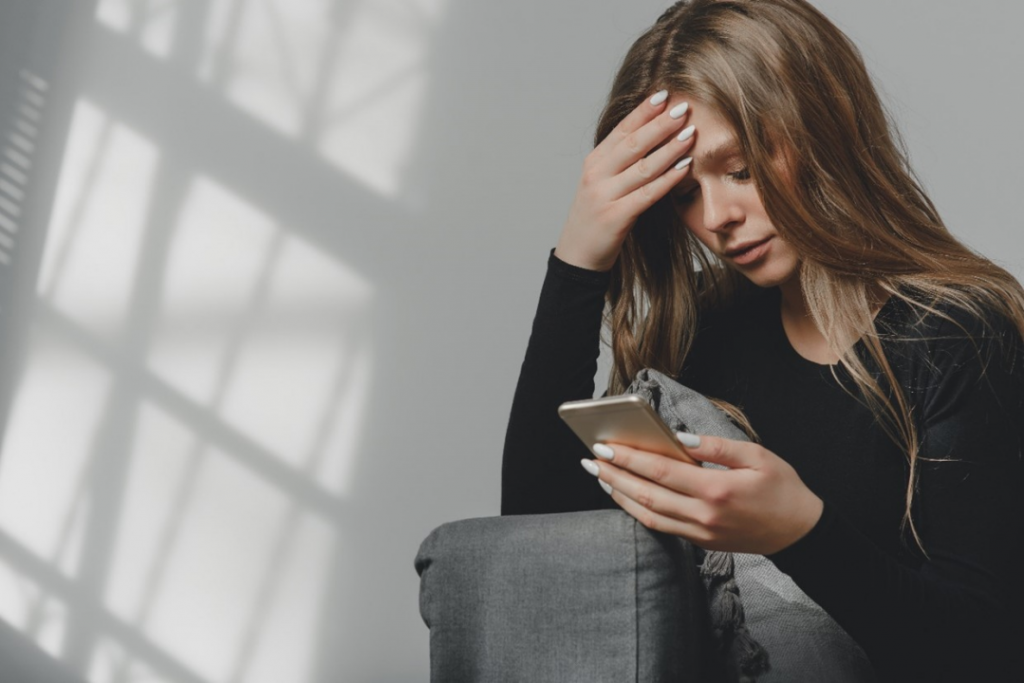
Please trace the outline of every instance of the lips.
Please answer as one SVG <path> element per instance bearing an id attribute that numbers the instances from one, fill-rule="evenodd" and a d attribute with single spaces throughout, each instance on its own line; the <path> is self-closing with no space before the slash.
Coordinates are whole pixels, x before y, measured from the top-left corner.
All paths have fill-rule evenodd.
<path id="1" fill-rule="evenodd" d="M 758 246 L 772 238 L 770 236 L 759 241 L 744 243 L 726 250 L 724 255 L 731 257 L 735 256 L 754 247 Z"/>

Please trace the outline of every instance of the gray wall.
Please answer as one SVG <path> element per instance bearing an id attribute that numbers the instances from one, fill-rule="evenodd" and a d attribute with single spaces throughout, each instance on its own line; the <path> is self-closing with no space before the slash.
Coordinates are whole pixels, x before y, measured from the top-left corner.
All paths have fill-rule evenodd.
<path id="1" fill-rule="evenodd" d="M 97 683 L 147 675 L 153 681 L 413 682 L 428 679 L 428 631 L 419 618 L 413 556 L 426 533 L 445 521 L 498 514 L 501 452 L 506 420 L 549 250 L 555 244 L 614 69 L 637 33 L 656 18 L 666 2 L 472 2 L 468 0 L 101 0 L 97 3 L 7 0 L 0 7 L 0 111 L 7 197 L 2 283 L 4 439 L 0 461 L 0 618 L 83 678 Z M 1024 49 L 1016 35 L 1024 10 L 1009 0 L 987 3 L 984 16 L 962 2 L 818 3 L 857 42 L 905 134 L 917 170 L 954 233 L 1019 276 L 1024 270 L 1018 196 L 1024 143 L 1017 121 L 1024 97 L 1019 75 Z M 42 120 L 24 125 L 26 97 Z"/>

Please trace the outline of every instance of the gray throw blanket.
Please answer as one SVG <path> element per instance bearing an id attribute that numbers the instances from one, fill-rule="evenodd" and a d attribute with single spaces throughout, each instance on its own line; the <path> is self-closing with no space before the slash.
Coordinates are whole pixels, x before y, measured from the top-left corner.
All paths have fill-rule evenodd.
<path id="1" fill-rule="evenodd" d="M 762 555 L 702 550 L 698 548 L 701 576 L 707 590 L 713 632 L 719 651 L 740 683 L 794 683 L 828 681 L 832 683 L 875 683 L 877 678 L 863 650 L 824 610 L 799 589 L 791 578 Z M 701 394 L 654 370 L 641 370 L 626 391 L 646 399 L 670 429 L 750 442 L 745 432 L 733 423 L 730 417 Z M 726 469 L 723 465 L 704 462 L 703 467 Z"/>

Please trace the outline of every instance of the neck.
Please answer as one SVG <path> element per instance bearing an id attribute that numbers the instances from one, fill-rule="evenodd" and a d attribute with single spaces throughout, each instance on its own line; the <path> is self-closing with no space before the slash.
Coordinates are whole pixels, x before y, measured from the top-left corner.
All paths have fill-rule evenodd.
<path id="1" fill-rule="evenodd" d="M 781 295 L 781 306 L 783 315 L 790 320 L 799 321 L 803 319 L 808 313 L 808 311 L 801 287 L 798 273 L 796 273 L 786 281 L 778 285 Z"/>
<path id="2" fill-rule="evenodd" d="M 806 323 L 813 327 L 813 323 L 808 323 L 809 310 L 806 304 L 799 278 L 798 272 L 788 280 L 778 285 L 781 295 L 781 306 L 783 317 L 797 325 Z M 872 290 L 869 294 L 869 302 L 872 318 L 874 318 L 890 296 L 879 287 Z"/>

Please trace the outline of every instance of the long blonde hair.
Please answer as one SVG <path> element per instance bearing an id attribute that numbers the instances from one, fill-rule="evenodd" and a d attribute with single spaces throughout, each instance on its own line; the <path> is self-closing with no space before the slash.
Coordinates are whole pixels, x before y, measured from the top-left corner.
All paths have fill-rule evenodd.
<path id="1" fill-rule="evenodd" d="M 734 130 L 767 213 L 780 236 L 794 247 L 801 261 L 799 278 L 811 317 L 855 382 L 881 426 L 907 456 L 910 471 L 901 534 L 908 524 L 919 547 L 928 557 L 911 517 L 920 442 L 908 402 L 881 347 L 873 316 L 876 304 L 889 294 L 953 322 L 940 308 L 945 303 L 985 319 L 985 309 L 1009 317 L 1024 338 L 1024 290 L 1011 273 L 961 243 L 948 230 L 909 165 L 905 145 L 876 92 L 856 46 L 820 12 L 803 0 L 684 0 L 673 5 L 630 48 L 618 72 L 595 132 L 595 147 L 631 111 L 655 91 L 683 92 L 713 108 Z M 755 285 L 707 253 L 684 225 L 667 197 L 643 214 L 629 235 L 611 274 L 605 317 L 614 359 L 607 393 L 622 393 L 638 371 L 646 366 L 678 377 L 696 334 L 699 311 L 732 305 Z M 891 401 L 851 347 L 861 337 L 892 391 Z M 742 411 L 721 399 L 710 397 L 757 441 L 757 436 Z M 703 285 L 698 291 L 697 265 L 704 274 Z"/>

